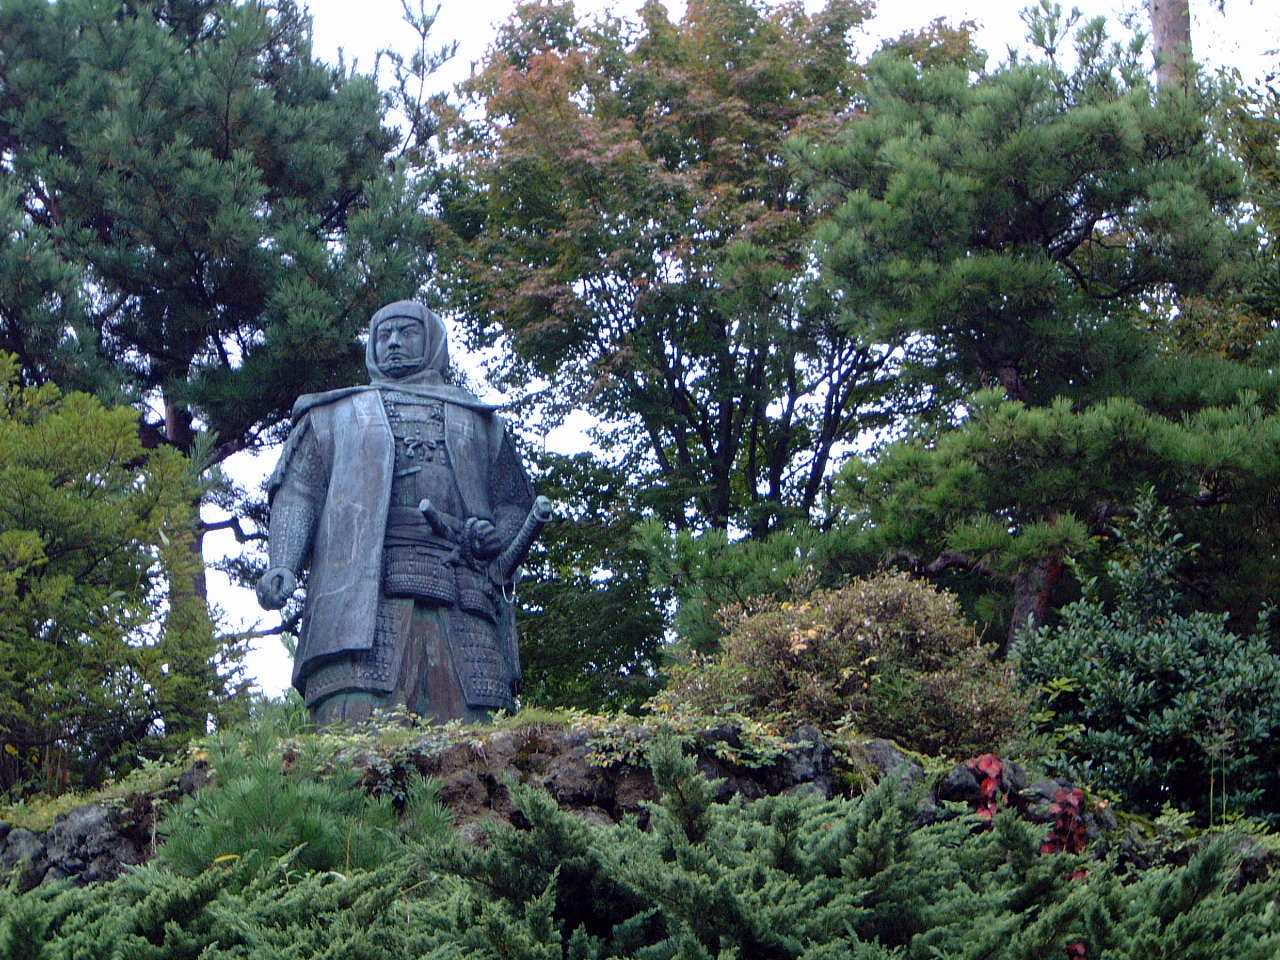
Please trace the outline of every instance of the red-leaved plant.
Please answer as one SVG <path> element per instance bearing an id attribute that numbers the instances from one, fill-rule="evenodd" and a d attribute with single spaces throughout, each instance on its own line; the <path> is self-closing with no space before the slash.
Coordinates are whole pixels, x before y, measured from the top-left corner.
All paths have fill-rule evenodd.
<path id="1" fill-rule="evenodd" d="M 1040 852 L 1046 854 L 1061 852 L 1076 854 L 1083 853 L 1088 841 L 1085 824 L 1083 819 L 1084 793 L 1080 788 L 1069 790 L 1061 787 L 1054 795 L 1050 811 L 1055 817 L 1047 838 L 1041 845 Z"/>
<path id="2" fill-rule="evenodd" d="M 999 808 L 1000 802 L 1007 802 L 1007 795 L 1000 787 L 1000 779 L 1003 772 L 1003 763 L 996 755 L 988 753 L 968 761 L 966 765 L 980 780 L 981 797 L 976 813 L 989 821 Z"/>

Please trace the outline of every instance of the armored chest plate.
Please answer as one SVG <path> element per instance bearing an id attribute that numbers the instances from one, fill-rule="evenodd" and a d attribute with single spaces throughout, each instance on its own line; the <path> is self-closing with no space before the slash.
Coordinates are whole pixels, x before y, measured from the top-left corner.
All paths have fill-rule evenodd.
<path id="1" fill-rule="evenodd" d="M 448 456 L 444 440 L 444 404 L 439 400 L 387 391 L 383 399 L 388 419 L 396 444 L 396 474 L 400 475 L 405 471 L 428 464 L 448 465 Z"/>
<path id="2" fill-rule="evenodd" d="M 455 479 L 445 440 L 445 408 L 441 400 L 388 391 L 383 394 L 384 406 L 394 439 L 395 464 L 391 495 L 392 507 L 415 507 L 424 498 L 429 499 L 441 509 L 454 513 L 460 506 Z"/>

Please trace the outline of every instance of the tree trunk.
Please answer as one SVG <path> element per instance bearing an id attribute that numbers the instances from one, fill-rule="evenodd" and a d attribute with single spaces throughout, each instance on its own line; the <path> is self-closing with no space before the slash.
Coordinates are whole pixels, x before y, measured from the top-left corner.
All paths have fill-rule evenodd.
<path id="1" fill-rule="evenodd" d="M 200 516 L 201 501 L 197 499 L 192 506 L 193 515 L 191 549 L 194 561 L 191 568 L 190 594 L 208 609 L 208 590 L 205 564 L 203 557 L 203 543 L 204 533 Z M 179 406 L 167 395 L 164 399 L 165 427 L 165 440 L 190 456 L 195 440 L 195 433 L 190 412 Z M 180 596 L 184 591 L 175 590 Z"/>
<path id="2" fill-rule="evenodd" d="M 1191 78 L 1191 24 L 1188 0 L 1147 0 L 1151 22 L 1157 83 L 1158 89 L 1185 88 Z"/>
<path id="3" fill-rule="evenodd" d="M 191 595 L 207 608 L 208 604 L 208 587 L 205 562 L 203 556 L 203 546 L 204 532 L 201 526 L 200 513 L 200 503 L 198 499 L 193 505 L 193 511 L 194 529 L 190 548 L 195 562 L 192 569 L 191 584 Z"/>
<path id="4" fill-rule="evenodd" d="M 169 654 L 171 675 L 185 679 L 162 697 L 158 705 L 167 736 L 203 735 L 207 730 L 212 703 L 211 697 L 221 684 L 215 669 L 206 657 L 213 648 L 209 641 L 215 634 L 208 601 L 208 584 L 203 553 L 204 527 L 200 516 L 201 498 L 198 494 L 191 502 L 190 536 L 177 543 L 168 568 L 170 580 L 169 609 L 165 624 L 166 641 L 172 646 Z M 166 394 L 164 398 L 164 422 L 165 440 L 189 456 L 194 452 L 198 435 L 191 411 Z"/>
<path id="5" fill-rule="evenodd" d="M 980 352 L 978 359 L 985 384 L 998 384 L 1005 389 L 1007 400 L 1031 404 L 1031 392 L 1021 373 L 1020 364 L 1017 359 L 1002 358 L 990 360 Z"/>
<path id="6" fill-rule="evenodd" d="M 1017 575 L 1014 579 L 1014 608 L 1006 645 L 1007 657 L 1016 655 L 1024 630 L 1029 626 L 1033 629 L 1042 626 L 1050 608 L 1055 590 L 1065 571 L 1065 565 L 1061 557 L 1053 556 L 1038 561 L 1032 568 Z"/>

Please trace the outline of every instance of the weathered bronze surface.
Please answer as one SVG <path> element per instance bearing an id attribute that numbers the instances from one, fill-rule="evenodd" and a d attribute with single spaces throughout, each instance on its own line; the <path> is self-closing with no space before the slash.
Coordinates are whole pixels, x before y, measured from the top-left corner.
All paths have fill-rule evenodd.
<path id="1" fill-rule="evenodd" d="M 310 566 L 293 680 L 318 724 L 363 720 L 375 709 L 404 709 L 436 720 L 485 718 L 495 709 L 514 710 L 520 670 L 512 585 L 521 561 L 551 511 L 545 498 L 535 498 L 505 425 L 492 406 L 445 380 L 448 358 L 446 330 L 439 317 L 421 304 L 403 300 L 380 309 L 372 318 L 366 355 L 371 384 L 300 397 L 293 409 L 293 429 L 269 484 L 271 504 L 269 568 L 258 583 L 259 602 L 267 609 L 279 609 L 296 590 L 301 572 Z"/>

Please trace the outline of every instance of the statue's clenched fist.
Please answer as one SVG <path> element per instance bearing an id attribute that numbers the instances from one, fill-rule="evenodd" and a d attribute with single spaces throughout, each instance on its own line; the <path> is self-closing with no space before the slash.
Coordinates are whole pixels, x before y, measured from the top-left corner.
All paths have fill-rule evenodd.
<path id="1" fill-rule="evenodd" d="M 490 521 L 482 519 L 474 519 L 468 523 L 467 528 L 471 548 L 476 556 L 483 559 L 492 559 L 500 553 L 503 545 L 499 534 L 495 527 Z"/>
<path id="2" fill-rule="evenodd" d="M 286 567 L 276 567 L 270 569 L 259 579 L 256 590 L 260 604 L 265 609 L 278 609 L 282 607 L 297 588 L 298 584 L 296 575 Z"/>

